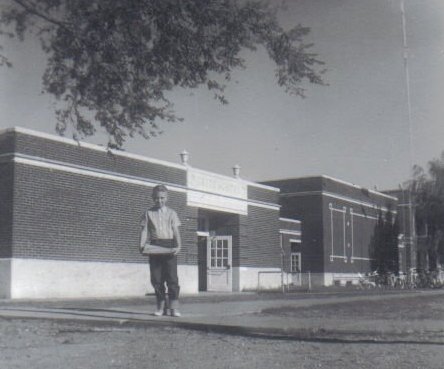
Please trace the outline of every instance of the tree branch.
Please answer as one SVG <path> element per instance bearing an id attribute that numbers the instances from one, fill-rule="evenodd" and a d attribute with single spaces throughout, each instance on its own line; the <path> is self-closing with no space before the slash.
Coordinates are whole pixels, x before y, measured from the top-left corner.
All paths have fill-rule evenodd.
<path id="1" fill-rule="evenodd" d="M 28 4 L 24 1 L 20 0 L 11 0 L 20 6 L 28 12 L 50 23 L 63 28 L 71 32 L 70 28 L 69 27 L 70 23 L 62 22 L 47 15 L 37 10 L 37 5 L 33 4 Z"/>

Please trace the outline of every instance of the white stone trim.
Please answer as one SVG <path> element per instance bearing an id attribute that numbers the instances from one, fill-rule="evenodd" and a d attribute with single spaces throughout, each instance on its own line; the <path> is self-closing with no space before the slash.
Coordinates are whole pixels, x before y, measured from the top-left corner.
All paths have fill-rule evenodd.
<path id="1" fill-rule="evenodd" d="M 279 220 L 281 221 L 294 223 L 299 224 L 301 224 L 301 222 L 302 221 L 298 220 L 287 218 L 280 217 Z"/>
<path id="2" fill-rule="evenodd" d="M 289 239 L 289 242 L 292 243 L 302 243 L 301 239 Z"/>
<path id="3" fill-rule="evenodd" d="M 263 208 L 271 210 L 279 211 L 281 207 L 280 205 L 271 205 L 263 203 L 257 202 L 252 202 L 251 199 L 248 203 L 249 206 L 253 206 L 261 208 Z"/>
<path id="4" fill-rule="evenodd" d="M 280 190 L 279 188 L 266 185 L 243 179 L 240 179 L 249 186 L 255 187 L 276 192 L 280 192 Z"/>
<path id="5" fill-rule="evenodd" d="M 187 168 L 187 171 L 192 171 L 198 173 L 200 173 L 204 175 L 208 175 L 212 177 L 220 178 L 222 180 L 227 180 L 235 182 L 244 182 L 244 181 L 238 178 L 228 176 L 217 173 L 212 172 L 205 170 L 193 167 L 188 165 L 186 168 Z"/>
<path id="6" fill-rule="evenodd" d="M 279 233 L 289 235 L 295 235 L 299 236 L 303 233 L 301 231 L 291 230 L 284 229 L 280 229 L 279 232 Z"/>
<path id="7" fill-rule="evenodd" d="M 303 192 L 283 193 L 279 196 L 286 197 L 300 196 L 315 195 L 319 195 L 337 199 L 351 203 L 377 210 L 378 208 L 382 211 L 387 212 L 388 208 L 365 202 L 358 200 L 353 199 L 349 197 L 335 194 L 327 191 L 301 191 Z M 390 210 L 394 215 L 398 212 L 395 210 Z"/>
<path id="8" fill-rule="evenodd" d="M 55 135 L 37 131 L 31 129 L 20 127 L 12 127 L 0 130 L 0 134 L 11 132 L 15 132 L 32 136 L 46 139 L 67 144 L 74 146 L 78 146 L 102 152 L 112 152 L 114 155 L 142 161 L 180 169 L 185 171 L 190 167 L 182 164 L 178 164 L 154 158 L 147 157 L 142 155 L 125 152 L 117 150 L 113 150 L 102 146 L 81 141 L 78 141 Z M 275 187 L 270 186 L 239 178 L 237 180 L 246 184 L 247 185 L 272 191 L 279 193 L 280 189 Z M 193 170 L 197 170 L 203 173 L 208 173 L 215 176 L 219 176 L 221 178 L 228 178 L 232 179 L 232 177 L 223 175 L 200 169 L 192 168 Z"/>
<path id="9" fill-rule="evenodd" d="M 246 184 L 235 178 L 231 178 L 212 173 L 207 172 L 193 168 L 189 168 L 187 172 L 187 186 L 188 190 L 187 197 L 187 204 L 191 206 L 217 210 L 247 215 L 248 211 L 247 201 L 248 201 L 248 188 Z"/>
<path id="10" fill-rule="evenodd" d="M 206 198 L 212 198 L 215 200 L 210 204 L 206 204 L 200 201 L 187 200 L 187 206 L 210 210 L 225 212 L 243 215 L 248 215 L 248 203 L 240 200 L 236 200 L 218 195 L 212 195 L 206 194 Z M 201 194 L 201 192 L 193 190 L 188 192 L 188 194 Z M 233 204 L 233 206 L 225 206 L 225 204 Z M 219 205 L 215 204 L 219 201 Z M 240 204 L 242 206 L 236 206 Z"/>
<path id="11" fill-rule="evenodd" d="M 262 289 L 277 289 L 281 287 L 282 281 L 282 272 L 280 268 L 268 268 L 246 267 L 237 267 L 233 268 L 233 273 L 236 273 L 239 277 L 239 291 L 248 291 Z"/>
<path id="12" fill-rule="evenodd" d="M 151 285 L 148 261 L 140 264 L 134 263 L 86 262 L 31 259 L 14 259 L 9 260 L 11 268 L 10 279 L 10 298 L 14 299 L 21 298 L 72 298 L 144 296 L 146 292 L 153 293 Z M 198 266 L 179 265 L 178 269 L 181 292 L 186 293 L 198 293 Z M 0 267 L 4 267 L 3 263 L 0 263 Z"/>
<path id="13" fill-rule="evenodd" d="M 359 280 L 362 276 L 362 274 L 360 273 L 325 273 L 324 276 L 325 286 L 331 286 L 333 285 L 335 281 L 339 281 L 341 285 L 341 286 L 345 286 L 346 282 L 350 281 L 353 284 L 358 284 Z"/>
<path id="14" fill-rule="evenodd" d="M 203 174 L 205 174 L 210 175 L 214 177 L 218 177 L 225 180 L 227 179 L 239 182 L 240 183 L 246 185 L 268 190 L 275 192 L 280 192 L 280 189 L 275 187 L 265 185 L 240 178 L 237 178 L 224 175 L 197 168 L 191 166 L 187 166 L 186 168 L 193 171 Z"/>
<path id="15" fill-rule="evenodd" d="M 329 203 L 330 217 L 331 243 L 331 247 L 330 262 L 333 262 L 335 258 L 336 259 L 342 259 L 346 264 L 347 262 L 346 251 L 346 224 L 345 220 L 346 212 L 346 208 L 345 206 L 341 208 L 334 208 L 332 204 L 333 203 Z M 333 217 L 333 213 L 335 212 L 342 213 L 343 217 L 343 255 L 335 255 L 334 246 L 334 234 Z"/>
<path id="16" fill-rule="evenodd" d="M 197 236 L 204 237 L 210 237 L 210 232 L 206 231 L 198 231 L 196 232 Z"/>
<path id="17" fill-rule="evenodd" d="M 326 175 L 321 175 L 322 178 L 328 179 L 348 186 L 351 187 L 361 190 L 363 189 L 369 192 L 370 193 L 376 194 L 376 195 L 392 199 L 393 200 L 397 200 L 399 199 L 395 197 L 381 192 L 362 187 L 346 181 L 342 180 Z"/>
<path id="18" fill-rule="evenodd" d="M 362 214 L 354 212 L 353 208 L 350 208 L 350 212 L 351 234 L 351 258 L 350 262 L 353 263 L 355 259 L 356 260 L 373 260 L 368 258 L 355 257 L 354 254 L 354 216 L 361 217 L 359 218 L 369 219 L 375 221 L 379 218 L 363 214 Z"/>
<path id="19" fill-rule="evenodd" d="M 398 198 L 379 191 L 373 190 L 353 184 L 353 183 L 342 180 L 332 177 L 328 175 L 321 175 L 315 176 L 311 175 L 309 176 L 305 176 L 294 178 L 288 178 L 273 180 L 263 181 L 266 182 L 280 182 L 289 181 L 297 179 L 317 179 L 319 178 L 328 179 L 341 184 L 361 190 L 365 190 L 371 193 L 376 195 L 381 196 L 395 200 L 398 200 Z"/>
<path id="20" fill-rule="evenodd" d="M 10 298 L 11 286 L 10 280 L 11 276 L 11 260 L 9 259 L 4 258 L 0 258 L 0 299 L 8 299 Z"/>
<path id="21" fill-rule="evenodd" d="M 153 187 L 159 184 L 161 182 L 153 182 L 136 177 L 132 177 L 125 175 L 107 174 L 113 172 L 102 171 L 95 169 L 87 169 L 87 167 L 82 167 L 75 165 L 69 165 L 27 158 L 18 156 L 13 156 L 13 162 L 42 168 L 59 170 L 65 172 L 92 177 L 110 180 L 149 187 Z M 186 193 L 186 189 L 169 184 L 167 184 L 168 189 L 173 191 Z"/>
<path id="22" fill-rule="evenodd" d="M 183 186 L 162 182 L 152 181 L 139 177 L 121 174 L 115 174 L 114 172 L 81 166 L 74 164 L 64 163 L 46 159 L 20 154 L 14 154 L 6 153 L 0 155 L 0 157 L 11 157 L 13 162 L 38 167 L 49 169 L 53 169 L 65 172 L 99 178 L 149 187 L 153 187 L 161 183 L 165 184 L 169 190 L 182 193 L 188 193 L 189 191 L 200 192 L 197 190 L 190 190 Z M 262 203 L 258 201 L 243 199 L 237 199 L 240 201 L 244 201 L 247 205 L 279 211 L 280 209 L 280 205 Z M 230 211 L 222 207 L 221 206 L 220 211 Z M 198 204 L 197 207 L 203 207 L 202 205 Z M 223 197 L 223 195 L 217 195 Z"/>
<path id="23" fill-rule="evenodd" d="M 78 141 L 55 135 L 41 132 L 21 127 L 13 127 L 0 131 L 0 134 L 8 132 L 15 132 L 41 138 L 47 139 L 52 141 L 59 142 L 67 144 L 74 146 L 78 146 L 102 152 L 106 152 L 111 151 L 114 155 L 134 159 L 141 161 L 172 167 L 179 169 L 186 170 L 186 166 L 179 164 L 169 162 L 158 159 L 146 157 L 141 155 L 129 153 L 117 150 L 112 150 L 102 146 L 81 141 Z"/>
<path id="24" fill-rule="evenodd" d="M 379 218 L 365 214 L 362 214 L 354 212 L 353 208 L 350 208 L 350 213 L 352 217 L 355 216 L 369 219 L 373 220 L 377 220 Z"/>

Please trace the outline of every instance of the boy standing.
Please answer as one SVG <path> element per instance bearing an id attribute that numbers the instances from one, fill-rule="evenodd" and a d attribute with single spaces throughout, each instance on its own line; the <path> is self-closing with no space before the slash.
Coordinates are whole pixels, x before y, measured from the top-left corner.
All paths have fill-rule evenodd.
<path id="1" fill-rule="evenodd" d="M 159 185 L 153 188 L 152 195 L 154 206 L 144 213 L 141 223 L 141 233 L 140 246 L 141 252 L 146 243 L 163 247 L 172 248 L 172 252 L 164 254 L 151 254 L 149 258 L 151 279 L 151 283 L 155 291 L 157 302 L 157 309 L 154 313 L 155 316 L 161 316 L 168 312 L 168 308 L 170 308 L 172 317 L 181 317 L 178 307 L 179 302 L 178 300 L 180 287 L 178 283 L 177 264 L 177 255 L 181 248 L 181 240 L 179 231 L 180 221 L 175 211 L 166 206 L 168 198 L 168 189 L 163 185 Z M 169 302 L 169 307 L 166 301 L 166 292 L 165 283 L 168 288 Z"/>

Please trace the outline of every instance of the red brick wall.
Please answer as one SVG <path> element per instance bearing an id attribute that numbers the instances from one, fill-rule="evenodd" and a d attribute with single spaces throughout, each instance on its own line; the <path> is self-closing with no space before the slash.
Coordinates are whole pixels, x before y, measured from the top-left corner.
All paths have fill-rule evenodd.
<path id="1" fill-rule="evenodd" d="M 301 222 L 297 222 L 287 221 L 281 218 L 280 220 L 279 218 L 279 229 L 282 230 L 297 231 L 301 231 Z M 293 220 L 297 220 L 299 219 L 295 219 Z"/>
<path id="2" fill-rule="evenodd" d="M 360 273 L 370 271 L 370 260 L 354 259 L 351 263 L 351 257 L 358 258 L 370 258 L 370 248 L 374 235 L 376 222 L 375 218 L 378 216 L 378 211 L 339 199 L 325 198 L 323 202 L 325 231 L 324 234 L 325 252 L 324 257 L 325 271 L 335 273 Z M 346 210 L 344 214 L 337 211 L 333 211 L 333 247 L 335 255 L 344 255 L 344 241 L 345 243 L 345 250 L 346 262 L 342 259 L 336 259 L 330 260 L 330 256 L 332 247 L 331 216 L 330 203 L 334 209 Z M 351 210 L 352 208 L 355 214 L 352 217 Z M 365 218 L 359 215 L 367 215 Z"/>
<path id="3" fill-rule="evenodd" d="M 7 258 L 11 257 L 12 251 L 11 244 L 12 246 L 12 230 L 13 208 L 13 179 L 14 175 L 12 163 L 5 163 L 0 160 L 0 258 Z"/>
<path id="4" fill-rule="evenodd" d="M 123 178 L 144 179 L 149 182 L 169 184 L 186 189 L 186 171 L 179 166 L 167 165 L 108 153 L 102 151 L 14 131 L 0 136 L 0 153 L 12 154 L 2 157 L 0 184 L 1 188 L 2 220 L 0 226 L 0 240 L 4 246 L 0 251 L 4 257 L 86 261 L 122 262 L 139 263 L 147 262 L 147 258 L 138 253 L 139 219 L 144 210 L 152 206 L 151 197 L 151 187 L 124 182 Z M 223 233 L 233 235 L 233 266 L 270 267 L 280 267 L 278 210 L 249 206 L 249 216 L 232 215 L 228 216 L 229 223 Z M 186 192 L 170 191 L 168 205 L 177 211 L 182 223 L 181 232 L 183 243 L 183 249 L 179 256 L 179 264 L 197 265 L 197 208 L 187 207 Z M 89 175 L 11 161 L 15 150 L 18 158 L 34 159 L 45 164 L 60 164 L 72 169 L 85 169 Z M 251 200 L 277 204 L 277 192 L 248 185 Z M 117 180 L 95 176 L 103 172 L 122 178 Z M 12 184 L 12 173 L 15 173 L 15 182 Z"/>
<path id="5" fill-rule="evenodd" d="M 278 228 L 279 230 L 279 211 L 257 207 L 249 206 L 248 211 L 248 216 L 242 216 L 240 233 L 242 248 L 241 246 L 239 258 L 241 266 L 258 267 L 280 267 L 281 263 L 280 242 Z"/>
<path id="6" fill-rule="evenodd" d="M 261 202 L 272 203 L 277 204 L 279 200 L 279 192 L 271 190 L 266 190 L 268 189 L 252 186 L 248 186 L 248 198 L 252 200 L 256 200 Z"/>
<path id="7" fill-rule="evenodd" d="M 322 195 L 311 195 L 304 197 L 281 197 L 281 203 L 282 207 L 281 214 L 283 217 L 301 220 L 303 230 L 301 239 L 302 241 L 302 271 L 320 273 L 324 271 L 323 254 L 324 256 L 323 241 L 324 231 L 322 213 Z"/>
<path id="8" fill-rule="evenodd" d="M 111 180 L 80 175 L 26 165 L 16 164 L 16 183 L 14 189 L 14 233 L 13 256 L 27 258 L 120 262 L 143 262 L 147 259 L 138 254 L 139 219 L 144 210 L 152 205 L 150 188 Z M 180 257 L 180 262 L 192 261 L 187 259 L 189 249 L 195 247 L 192 211 L 186 207 L 186 197 L 184 193 L 170 191 L 169 206 L 175 209 L 184 224 L 181 228 L 184 241 L 184 250 Z"/>
<path id="9" fill-rule="evenodd" d="M 302 243 L 295 243 L 297 249 L 293 250 L 291 248 L 291 244 L 290 240 L 301 240 L 301 235 L 284 233 L 287 231 L 297 231 L 301 232 L 302 226 L 301 228 L 301 223 L 297 223 L 284 220 L 280 218 L 279 224 L 282 249 L 284 254 L 283 267 L 284 271 L 289 272 L 291 271 L 291 259 L 290 257 L 292 252 L 302 252 Z"/>

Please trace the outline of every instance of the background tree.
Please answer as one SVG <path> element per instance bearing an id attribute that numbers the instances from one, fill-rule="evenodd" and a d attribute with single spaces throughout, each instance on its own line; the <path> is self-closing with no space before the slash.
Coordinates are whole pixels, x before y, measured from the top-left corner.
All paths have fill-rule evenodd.
<path id="1" fill-rule="evenodd" d="M 389 208 L 387 212 L 385 220 L 384 235 L 386 246 L 386 266 L 387 270 L 398 275 L 399 273 L 399 228 L 398 217 L 393 215 L 393 211 Z"/>
<path id="2" fill-rule="evenodd" d="M 439 159 L 435 159 L 429 162 L 427 172 L 419 166 L 415 166 L 413 178 L 410 182 L 410 189 L 414 196 L 415 208 L 415 219 L 417 227 L 417 233 L 420 238 L 420 241 L 424 243 L 429 256 L 429 266 L 431 270 L 435 270 L 438 265 L 444 264 L 444 151 Z"/>
<path id="3" fill-rule="evenodd" d="M 390 207 L 387 212 L 383 213 L 380 209 L 378 217 L 371 243 L 371 267 L 373 271 L 377 271 L 380 275 L 384 275 L 388 273 L 392 273 L 399 274 L 399 257 L 398 238 L 399 230 L 397 218 L 394 218 Z"/>
<path id="4" fill-rule="evenodd" d="M 0 25 L 4 33 L 22 40 L 28 30 L 40 38 L 43 49 L 49 57 L 43 79 L 43 90 L 55 96 L 61 104 L 56 111 L 58 134 L 65 134 L 68 129 L 72 130 L 76 139 L 92 135 L 100 125 L 109 135 L 108 146 L 120 148 L 128 136 L 139 134 L 147 138 L 159 133 L 159 121 L 180 121 L 165 93 L 177 87 L 194 88 L 204 85 L 223 103 L 227 102 L 224 93 L 225 83 L 230 81 L 232 70 L 246 66 L 240 52 L 245 49 L 254 50 L 259 46 L 264 47 L 276 65 L 277 83 L 289 93 L 299 96 L 304 96 L 304 81 L 323 85 L 321 63 L 308 49 L 312 46 L 302 41 L 310 29 L 298 25 L 286 31 L 278 23 L 275 10 L 261 1 L 207 0 L 3 0 L 1 7 Z M 0 64 L 9 63 L 3 54 L 0 58 Z"/>

